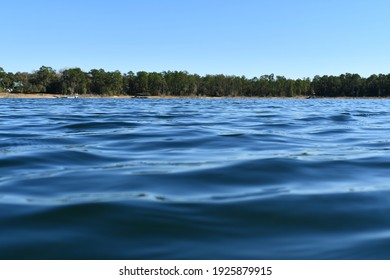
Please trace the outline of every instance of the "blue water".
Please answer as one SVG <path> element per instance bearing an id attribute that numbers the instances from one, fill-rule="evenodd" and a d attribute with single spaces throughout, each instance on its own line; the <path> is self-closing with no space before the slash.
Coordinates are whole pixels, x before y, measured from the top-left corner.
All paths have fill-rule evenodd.
<path id="1" fill-rule="evenodd" d="M 0 99 L 0 259 L 390 259 L 390 100 L 264 99 Z"/>

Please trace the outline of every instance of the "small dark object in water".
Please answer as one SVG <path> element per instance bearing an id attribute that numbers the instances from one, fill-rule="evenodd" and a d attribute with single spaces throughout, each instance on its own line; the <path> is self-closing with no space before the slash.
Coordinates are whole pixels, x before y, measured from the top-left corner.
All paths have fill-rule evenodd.
<path id="1" fill-rule="evenodd" d="M 141 92 L 139 93 L 135 93 L 132 98 L 141 98 L 145 99 L 143 98 L 148 98 L 149 94 L 150 93 L 145 92 Z"/>
<path id="2" fill-rule="evenodd" d="M 307 99 L 311 99 L 316 98 L 316 94 L 313 90 L 311 94 L 311 95 L 308 96 Z"/>

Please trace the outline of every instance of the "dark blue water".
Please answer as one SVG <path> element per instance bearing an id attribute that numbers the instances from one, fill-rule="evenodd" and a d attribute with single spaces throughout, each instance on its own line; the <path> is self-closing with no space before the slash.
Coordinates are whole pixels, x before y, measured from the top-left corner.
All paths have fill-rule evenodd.
<path id="1" fill-rule="evenodd" d="M 390 100 L 339 100 L 197 99 L 0 99 L 0 259 L 390 259 Z"/>

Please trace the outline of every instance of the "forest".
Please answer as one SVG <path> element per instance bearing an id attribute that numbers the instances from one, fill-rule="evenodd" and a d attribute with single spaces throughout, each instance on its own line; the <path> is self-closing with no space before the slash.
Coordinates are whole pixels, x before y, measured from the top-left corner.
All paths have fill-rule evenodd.
<path id="1" fill-rule="evenodd" d="M 390 97 L 390 74 L 374 74 L 366 78 L 356 74 L 347 73 L 337 76 L 316 76 L 312 79 L 307 78 L 299 79 L 290 79 L 272 74 L 249 79 L 244 76 L 214 75 L 208 75 L 202 76 L 184 71 L 146 72 L 145 71 L 122 73 L 118 71 L 106 71 L 102 69 L 93 69 L 88 72 L 84 72 L 79 68 L 71 68 L 57 71 L 50 67 L 43 66 L 38 70 L 29 73 L 23 72 L 10 73 L 0 67 L 0 92 L 25 93 L 49 93 L 61 95 L 86 94 L 105 96 L 136 95 L 191 97 L 300 97 L 309 96 L 314 93 L 319 97 Z"/>

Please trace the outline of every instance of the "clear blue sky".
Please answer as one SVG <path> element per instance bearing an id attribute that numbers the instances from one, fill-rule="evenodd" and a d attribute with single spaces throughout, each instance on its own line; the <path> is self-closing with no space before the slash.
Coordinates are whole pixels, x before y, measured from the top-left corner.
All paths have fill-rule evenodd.
<path id="1" fill-rule="evenodd" d="M 125 72 L 143 70 L 147 71 L 184 70 L 202 75 L 210 74 L 244 75 L 250 78 L 272 73 L 290 78 L 312 77 L 316 75 L 337 75 L 348 72 L 365 76 L 390 72 L 390 1 L 385 0 L 206 0 L 15 0 L 1 2 L 1 18 L 2 24 L 0 50 L 0 67 L 9 72 L 36 70 L 43 65 L 59 70 L 64 68 L 79 67 L 86 71 L 95 68 Z"/>

